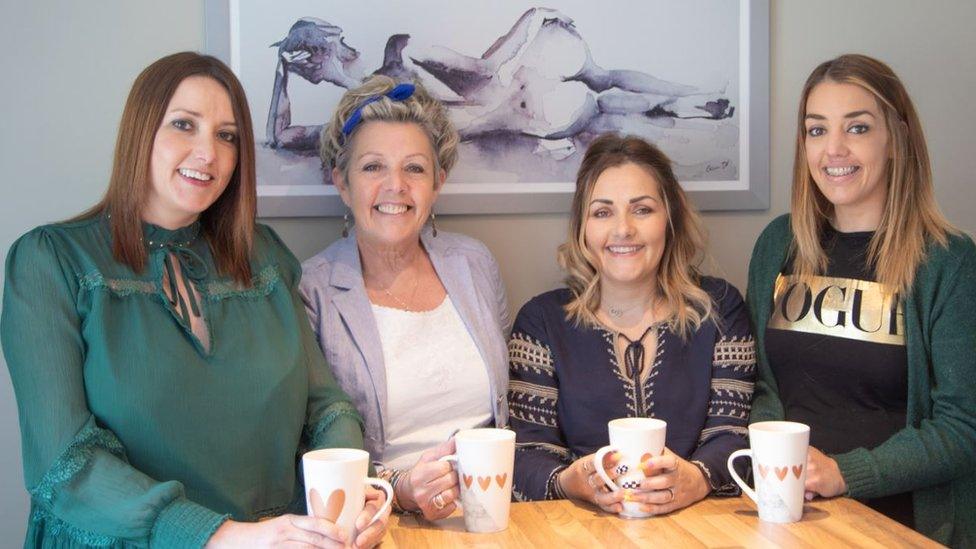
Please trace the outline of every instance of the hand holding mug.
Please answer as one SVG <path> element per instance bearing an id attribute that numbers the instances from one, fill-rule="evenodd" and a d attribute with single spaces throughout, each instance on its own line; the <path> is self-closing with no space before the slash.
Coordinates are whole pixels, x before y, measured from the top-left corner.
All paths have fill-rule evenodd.
<path id="1" fill-rule="evenodd" d="M 807 457 L 807 472 L 804 486 L 806 499 L 811 500 L 814 496 L 831 497 L 842 495 L 847 491 L 846 483 L 835 460 L 813 447 L 809 447 Z"/>
<path id="2" fill-rule="evenodd" d="M 628 495 L 627 501 L 635 501 L 641 503 L 641 510 L 652 515 L 664 514 L 685 507 L 702 499 L 708 495 L 711 489 L 702 471 L 696 466 L 665 448 L 663 455 L 653 457 L 643 462 L 642 469 L 646 478 L 641 481 L 639 490 Z"/>
<path id="3" fill-rule="evenodd" d="M 577 459 L 568 467 L 559 473 L 556 481 L 566 495 L 570 498 L 589 502 L 596 505 L 606 512 L 616 514 L 622 511 L 622 503 L 625 493 L 621 491 L 611 491 L 599 475 L 593 461 L 596 454 L 591 454 Z M 614 481 L 618 475 L 615 467 L 619 459 L 619 454 L 613 452 L 603 455 L 603 467 Z"/>
<path id="4" fill-rule="evenodd" d="M 217 529 L 206 544 L 206 549 L 216 549 L 244 547 L 275 547 L 291 545 L 312 547 L 326 549 L 341 549 L 346 547 L 346 533 L 335 522 L 313 516 L 302 516 L 289 514 L 253 523 L 227 520 Z M 382 528 L 376 542 L 382 537 Z"/>
<path id="5" fill-rule="evenodd" d="M 391 508 L 386 502 L 386 492 L 367 486 L 365 494 L 365 505 L 363 510 L 357 517 L 355 521 L 355 534 L 353 546 L 357 548 L 367 548 L 372 547 L 380 543 L 387 527 Z M 375 521 L 371 520 L 382 509 L 383 511 Z"/>
<path id="6" fill-rule="evenodd" d="M 437 520 L 449 516 L 456 508 L 456 502 L 459 496 L 458 476 L 450 463 L 440 460 L 444 457 L 453 454 L 456 448 L 454 438 L 425 451 L 414 466 L 397 484 L 396 496 L 401 507 L 407 510 L 420 510 L 426 520 Z"/>

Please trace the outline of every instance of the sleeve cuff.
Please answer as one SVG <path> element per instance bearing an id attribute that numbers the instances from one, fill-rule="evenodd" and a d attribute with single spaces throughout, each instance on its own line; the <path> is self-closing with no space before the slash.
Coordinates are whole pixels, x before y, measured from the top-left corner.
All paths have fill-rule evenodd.
<path id="1" fill-rule="evenodd" d="M 153 527 L 150 538 L 150 547 L 174 547 L 203 548 L 213 534 L 229 516 L 220 514 L 184 498 L 178 498 L 172 502 L 160 512 Z"/>
<path id="2" fill-rule="evenodd" d="M 849 452 L 831 456 L 836 461 L 847 487 L 847 495 L 853 498 L 860 499 L 879 496 L 878 489 L 880 482 L 880 476 L 871 458 L 869 451 L 863 448 L 858 448 Z"/>

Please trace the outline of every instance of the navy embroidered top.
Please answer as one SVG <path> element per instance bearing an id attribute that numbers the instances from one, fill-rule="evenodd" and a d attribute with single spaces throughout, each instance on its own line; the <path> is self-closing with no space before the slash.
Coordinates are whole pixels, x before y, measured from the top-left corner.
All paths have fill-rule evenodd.
<path id="1" fill-rule="evenodd" d="M 509 343 L 510 365 L 510 424 L 517 434 L 513 493 L 518 500 L 554 499 L 560 496 L 553 488 L 554 475 L 578 458 L 591 453 L 608 443 L 607 421 L 623 417 L 655 417 L 667 421 L 666 447 L 702 468 L 714 493 L 730 496 L 739 493 L 727 470 L 726 461 L 731 452 L 747 446 L 746 434 L 755 373 L 755 348 L 744 303 L 738 291 L 722 279 L 703 277 L 700 282 L 715 304 L 713 317 L 684 340 L 664 322 L 657 324 L 657 351 L 650 371 L 635 382 L 620 370 L 613 343 L 617 334 L 603 327 L 576 326 L 567 318 L 563 307 L 572 299 L 569 289 L 553 290 L 531 299 L 518 313 Z"/>
<path id="2" fill-rule="evenodd" d="M 149 251 L 146 269 L 140 274 L 113 259 L 109 226 L 101 215 L 87 220 L 39 227 L 14 243 L 7 259 L 0 337 L 17 398 L 23 447 L 25 483 L 32 500 L 26 547 L 201 547 L 228 516 L 247 521 L 292 510 L 304 512 L 304 494 L 296 478 L 300 449 L 332 446 L 362 447 L 360 416 L 335 382 L 315 340 L 297 292 L 301 266 L 269 227 L 256 226 L 252 259 L 253 285 L 245 289 L 218 273 L 199 223 L 173 231 L 146 224 L 143 232 Z M 201 345 L 184 319 L 185 308 L 170 304 L 162 285 L 167 255 L 175 253 L 200 294 L 199 309 L 208 326 L 210 346 Z"/>

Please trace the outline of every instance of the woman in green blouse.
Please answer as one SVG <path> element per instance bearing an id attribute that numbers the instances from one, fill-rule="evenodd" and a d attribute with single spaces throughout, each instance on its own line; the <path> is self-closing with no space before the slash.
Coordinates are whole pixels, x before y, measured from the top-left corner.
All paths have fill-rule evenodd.
<path id="1" fill-rule="evenodd" d="M 385 517 L 350 541 L 328 520 L 304 516 L 304 494 L 296 475 L 296 460 L 304 450 L 325 447 L 362 447 L 361 418 L 336 384 L 316 344 L 297 291 L 301 266 L 270 228 L 255 224 L 254 138 L 243 89 L 228 68 L 215 58 L 187 52 L 161 58 L 138 75 L 121 120 L 110 187 L 101 203 L 72 221 L 39 227 L 17 240 L 8 254 L 0 333 L 19 407 L 26 484 L 33 502 L 25 547 L 92 547 L 196 547 L 294 545 L 321 547 L 374 545 L 384 533 Z M 357 525 L 363 527 L 381 503 L 382 493 L 372 492 Z"/>

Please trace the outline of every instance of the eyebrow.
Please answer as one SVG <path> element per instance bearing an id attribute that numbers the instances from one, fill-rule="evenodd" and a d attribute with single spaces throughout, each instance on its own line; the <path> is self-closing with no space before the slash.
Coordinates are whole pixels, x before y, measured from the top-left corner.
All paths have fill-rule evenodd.
<path id="1" fill-rule="evenodd" d="M 649 199 L 659 203 L 658 199 L 650 195 L 642 195 L 629 200 L 628 203 L 632 204 L 640 201 L 645 199 Z M 592 199 L 590 203 L 591 207 L 595 203 L 610 205 L 614 204 L 612 200 L 600 198 Z"/>
<path id="2" fill-rule="evenodd" d="M 202 118 L 202 115 L 198 112 L 187 109 L 181 108 L 174 108 L 167 112 L 171 113 L 175 113 L 179 112 L 184 113 L 197 118 Z M 231 126 L 236 128 L 237 124 L 233 121 L 228 122 L 226 121 L 218 125 L 221 127 Z"/>
<path id="3" fill-rule="evenodd" d="M 419 157 L 430 162 L 431 158 L 425 153 L 418 152 L 408 155 L 403 158 L 410 159 L 415 157 Z M 383 153 L 376 151 L 365 151 L 359 155 L 355 158 L 360 159 L 366 156 L 373 155 L 383 157 Z"/>
<path id="4" fill-rule="evenodd" d="M 876 119 L 875 114 L 867 110 L 859 110 L 857 111 L 853 111 L 844 115 L 844 118 L 849 119 L 858 117 L 863 115 L 867 115 L 872 117 Z M 805 116 L 805 119 L 826 120 L 826 117 L 822 115 L 810 113 Z"/>

